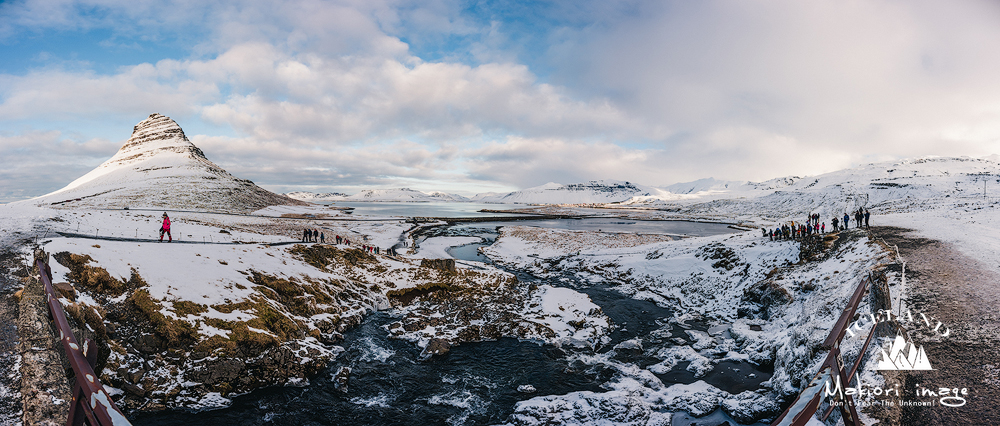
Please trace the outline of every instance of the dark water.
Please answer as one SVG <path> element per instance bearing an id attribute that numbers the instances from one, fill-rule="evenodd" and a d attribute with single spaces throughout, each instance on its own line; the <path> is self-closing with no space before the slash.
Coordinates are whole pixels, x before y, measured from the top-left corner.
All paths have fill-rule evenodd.
<path id="1" fill-rule="evenodd" d="M 583 219 L 524 220 L 520 221 L 463 223 L 429 229 L 423 232 L 418 239 L 418 243 L 428 238 L 444 236 L 473 236 L 482 238 L 480 242 L 450 248 L 446 251 L 456 259 L 489 263 L 489 259 L 478 252 L 479 248 L 491 245 L 499 235 L 498 228 L 504 226 L 532 226 L 544 228 L 587 231 L 620 232 L 650 234 L 661 234 L 703 236 L 726 234 L 740 231 L 729 227 L 727 224 L 684 221 L 654 221 L 628 220 L 613 218 L 588 218 Z"/>
<path id="2" fill-rule="evenodd" d="M 314 378 L 310 386 L 303 388 L 274 387 L 236 398 L 232 406 L 226 409 L 196 413 L 170 412 L 136 415 L 133 420 L 136 424 L 151 425 L 331 425 L 338 424 L 373 425 L 449 425 L 498 423 L 506 418 L 516 402 L 535 396 L 517 392 L 518 385 L 530 384 L 537 389 L 536 395 L 561 394 L 579 390 L 599 391 L 598 375 L 572 369 L 564 359 L 566 354 L 554 347 L 508 339 L 492 342 L 466 343 L 453 348 L 449 353 L 424 362 L 418 361 L 419 350 L 411 343 L 387 338 L 382 326 L 393 321 L 386 313 L 376 313 L 367 318 L 362 325 L 346 334 L 342 345 L 346 350 L 327 371 Z M 350 366 L 352 370 L 347 394 L 335 390 L 330 376 L 342 366 Z"/>
<path id="3" fill-rule="evenodd" d="M 723 223 L 710 223 L 686 221 L 664 220 L 634 220 L 615 218 L 584 218 L 580 219 L 553 219 L 486 222 L 471 223 L 455 225 L 450 227 L 457 231 L 465 229 L 494 229 L 499 226 L 530 226 L 554 229 L 585 231 L 620 232 L 629 233 L 656 234 L 670 234 L 700 236 L 707 236 L 741 232 Z"/>
<path id="4" fill-rule="evenodd" d="M 413 343 L 389 339 L 382 327 L 393 320 L 385 312 L 368 316 L 362 325 L 346 333 L 341 345 L 346 349 L 325 372 L 312 379 L 309 386 L 302 388 L 273 387 L 235 398 L 232 406 L 225 409 L 196 413 L 173 411 L 134 415 L 135 424 L 162 425 L 210 425 L 233 424 L 260 425 L 483 425 L 501 423 L 512 413 L 515 403 L 539 395 L 554 395 L 586 390 L 601 392 L 600 385 L 614 378 L 614 369 L 606 365 L 585 365 L 578 361 L 567 361 L 569 354 L 558 348 L 507 338 L 495 342 L 465 343 L 455 347 L 447 354 L 418 362 L 419 351 Z M 685 328 L 670 326 L 671 310 L 648 301 L 631 299 L 606 286 L 578 283 L 571 276 L 546 281 L 518 271 L 512 271 L 522 280 L 573 288 L 586 294 L 609 316 L 616 328 L 610 333 L 611 342 L 597 351 L 608 352 L 618 343 L 641 336 L 645 345 L 669 345 L 668 339 L 686 337 Z M 755 388 L 771 375 L 742 362 L 723 362 L 704 378 L 695 378 L 682 365 L 660 378 L 667 383 L 690 383 L 701 380 L 733 393 Z M 493 243 L 497 236 L 497 228 L 510 222 L 456 225 L 429 230 L 422 236 L 479 236 L 482 242 L 450 248 L 448 252 L 457 259 L 490 263 L 477 249 Z M 655 227 L 665 233 L 692 233 L 701 229 L 706 234 L 734 232 L 723 225 L 681 222 L 634 223 L 642 221 L 602 220 L 584 226 L 609 227 Z M 644 367 L 660 361 L 639 350 L 614 354 L 614 362 L 628 362 Z M 336 390 L 331 377 L 342 365 L 352 368 L 349 389 L 346 394 Z M 519 393 L 516 387 L 529 383 L 538 390 L 533 394 Z M 706 331 L 709 325 L 695 322 L 685 325 L 691 329 Z M 735 422 L 720 412 L 709 417 Z M 658 339 L 649 336 L 665 329 L 670 331 Z M 690 231 L 663 230 L 678 225 Z M 555 223 L 564 229 L 573 228 Z"/>

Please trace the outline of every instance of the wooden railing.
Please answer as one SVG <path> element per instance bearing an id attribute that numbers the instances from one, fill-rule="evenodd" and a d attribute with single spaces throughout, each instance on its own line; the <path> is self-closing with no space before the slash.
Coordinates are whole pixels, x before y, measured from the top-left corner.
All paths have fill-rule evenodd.
<path id="1" fill-rule="evenodd" d="M 52 284 L 51 270 L 47 263 L 47 253 L 36 257 L 36 261 L 51 316 L 70 365 L 74 371 L 76 382 L 67 422 L 67 426 L 78 426 L 86 424 L 93 426 L 132 426 L 108 394 L 95 373 L 94 368 L 97 358 L 98 349 L 92 340 L 86 339 L 81 347 L 73 333 Z"/>
<path id="2" fill-rule="evenodd" d="M 804 426 L 813 416 L 821 405 L 824 387 L 838 379 L 843 386 L 848 386 L 859 367 L 875 333 L 874 328 L 864 343 L 857 358 L 850 369 L 845 371 L 841 357 L 840 344 L 863 296 L 873 281 L 870 275 L 861 281 L 822 347 L 830 350 L 820 369 L 790 407 L 783 412 L 771 425 L 776 426 Z M 839 406 L 844 426 L 860 426 L 859 419 L 855 404 L 850 394 L 843 394 Z M 825 421 L 836 407 L 832 403 L 820 420 Z"/>

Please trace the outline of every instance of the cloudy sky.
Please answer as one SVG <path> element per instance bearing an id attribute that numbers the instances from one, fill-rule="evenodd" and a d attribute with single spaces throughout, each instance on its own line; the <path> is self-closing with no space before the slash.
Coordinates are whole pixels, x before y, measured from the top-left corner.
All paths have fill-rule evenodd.
<path id="1" fill-rule="evenodd" d="M 983 156 L 1000 152 L 1000 3 L 993 1 L 848 0 L 610 1 L 293 0 L 289 1 L 133 0 L 14 0 L 0 4 L 0 202 L 37 196 L 59 188 L 112 156 L 137 123 L 154 111 L 174 118 L 213 162 L 268 189 L 354 192 L 366 188 L 407 187 L 469 194 L 609 178 L 662 186 L 707 177 L 729 180 L 759 180 L 788 175 L 812 175 L 867 162 L 926 155 Z"/>

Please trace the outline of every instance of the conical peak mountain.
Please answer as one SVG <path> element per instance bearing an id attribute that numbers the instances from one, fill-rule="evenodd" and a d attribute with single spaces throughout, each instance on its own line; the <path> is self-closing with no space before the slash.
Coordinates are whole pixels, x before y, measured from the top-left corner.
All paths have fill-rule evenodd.
<path id="1" fill-rule="evenodd" d="M 154 144 L 161 141 L 180 146 L 188 145 L 193 146 L 188 139 L 179 125 L 173 120 L 168 117 L 158 113 L 154 113 L 134 126 L 132 135 L 121 148 L 123 150 L 130 150 Z"/>
<path id="2" fill-rule="evenodd" d="M 300 204 L 306 203 L 267 191 L 248 180 L 236 178 L 208 159 L 203 152 L 188 139 L 179 125 L 167 116 L 155 113 L 134 126 L 132 134 L 115 155 L 92 171 L 72 182 L 63 189 L 36 199 L 55 205 L 70 207 L 99 207 L 106 208 L 145 207 L 247 212 L 273 205 Z"/>
<path id="3" fill-rule="evenodd" d="M 104 165 L 119 165 L 143 160 L 156 155 L 166 153 L 185 154 L 204 166 L 215 169 L 222 169 L 208 161 L 204 153 L 187 138 L 182 128 L 173 119 L 158 113 L 153 113 L 146 119 L 134 126 L 132 135 L 122 146 L 116 154 Z"/>

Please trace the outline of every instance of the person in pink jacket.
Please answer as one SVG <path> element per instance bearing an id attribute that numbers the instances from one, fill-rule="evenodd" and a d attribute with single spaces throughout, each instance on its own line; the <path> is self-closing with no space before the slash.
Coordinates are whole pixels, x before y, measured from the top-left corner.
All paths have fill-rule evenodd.
<path id="1" fill-rule="evenodd" d="M 170 224 L 171 226 L 170 220 L 166 212 L 164 212 L 162 225 L 160 231 L 160 235 L 159 239 L 162 243 L 163 236 L 165 232 L 168 237 L 168 242 L 172 242 L 172 237 L 170 231 Z"/>

